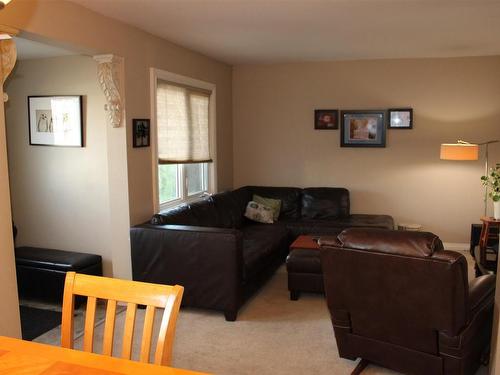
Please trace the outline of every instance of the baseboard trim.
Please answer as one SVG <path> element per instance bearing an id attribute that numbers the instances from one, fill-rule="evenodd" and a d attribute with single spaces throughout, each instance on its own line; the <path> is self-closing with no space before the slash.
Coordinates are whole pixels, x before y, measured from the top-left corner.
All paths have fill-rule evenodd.
<path id="1" fill-rule="evenodd" d="M 458 251 L 468 251 L 470 247 L 470 244 L 468 243 L 456 243 L 444 242 L 443 245 L 445 250 Z"/>

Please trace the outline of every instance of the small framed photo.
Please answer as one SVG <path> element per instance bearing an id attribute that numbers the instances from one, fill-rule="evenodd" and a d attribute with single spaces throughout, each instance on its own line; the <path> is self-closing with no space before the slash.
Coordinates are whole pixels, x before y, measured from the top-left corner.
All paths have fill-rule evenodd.
<path id="1" fill-rule="evenodd" d="M 338 110 L 334 109 L 326 110 L 321 109 L 314 111 L 314 129 L 319 130 L 325 130 L 338 129 Z"/>
<path id="2" fill-rule="evenodd" d="M 350 110 L 341 112 L 341 147 L 385 147 L 386 143 L 385 111 L 381 110 Z"/>
<path id="3" fill-rule="evenodd" d="M 28 96 L 29 139 L 29 145 L 52 146 L 75 147 L 83 147 L 84 143 L 83 136 L 83 127 L 82 96 L 72 96 L 63 95 L 59 96 Z"/>
<path id="4" fill-rule="evenodd" d="M 133 148 L 147 147 L 151 146 L 150 145 L 150 119 L 133 119 Z"/>
<path id="5" fill-rule="evenodd" d="M 389 121 L 388 128 L 393 129 L 413 129 L 413 108 L 400 108 L 398 109 L 389 109 L 388 112 Z"/>

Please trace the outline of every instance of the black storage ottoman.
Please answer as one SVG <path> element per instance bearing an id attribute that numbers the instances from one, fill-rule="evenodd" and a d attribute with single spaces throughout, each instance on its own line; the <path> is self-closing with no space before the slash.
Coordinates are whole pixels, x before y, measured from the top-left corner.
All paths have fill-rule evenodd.
<path id="1" fill-rule="evenodd" d="M 16 269 L 17 277 L 18 291 L 20 298 L 41 300 L 51 302 L 62 303 L 66 272 L 71 271 L 92 275 L 102 276 L 102 257 L 98 255 L 60 250 L 30 247 L 20 247 L 15 249 Z"/>

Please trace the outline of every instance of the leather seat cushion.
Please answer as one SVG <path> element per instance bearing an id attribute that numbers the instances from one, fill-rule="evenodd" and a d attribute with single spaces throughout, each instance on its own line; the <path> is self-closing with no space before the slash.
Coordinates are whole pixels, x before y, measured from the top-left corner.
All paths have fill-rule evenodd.
<path id="1" fill-rule="evenodd" d="M 394 225 L 392 217 L 385 215 L 358 215 L 351 215 L 347 218 L 336 219 L 332 220 L 288 220 L 281 222 L 290 230 L 291 236 L 296 237 L 303 234 L 307 234 L 323 236 L 336 236 L 345 229 L 353 227 L 366 227 L 386 229 L 393 229 Z"/>
<path id="2" fill-rule="evenodd" d="M 62 271 L 78 271 L 91 266 L 102 262 L 102 257 L 98 255 L 52 249 L 48 249 L 32 247 L 20 247 L 15 249 L 15 253 L 16 265 Z"/>
<path id="3" fill-rule="evenodd" d="M 243 227 L 243 245 L 244 275 L 248 276 L 259 270 L 270 261 L 274 259 L 274 255 L 279 256 L 283 250 L 284 252 L 288 244 L 287 237 L 288 233 L 285 227 L 279 224 L 251 224 Z"/>
<path id="4" fill-rule="evenodd" d="M 294 273 L 305 273 L 322 274 L 320 255 L 319 250 L 313 249 L 295 249 L 290 252 L 287 258 L 286 263 L 287 271 Z"/>

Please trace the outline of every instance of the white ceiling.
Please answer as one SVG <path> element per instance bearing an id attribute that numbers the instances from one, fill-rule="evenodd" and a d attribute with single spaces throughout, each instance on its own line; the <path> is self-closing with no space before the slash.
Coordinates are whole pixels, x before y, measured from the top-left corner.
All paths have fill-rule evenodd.
<path id="1" fill-rule="evenodd" d="M 23 60 L 54 57 L 74 55 L 78 53 L 61 48 L 38 42 L 18 37 L 14 37 L 15 43 L 16 43 L 17 55 L 18 60 Z"/>
<path id="2" fill-rule="evenodd" d="M 140 0 L 71 0 L 104 15 L 117 19 L 186 47 L 231 64 L 386 58 L 474 56 L 500 54 L 500 1 L 484 0 Z"/>

